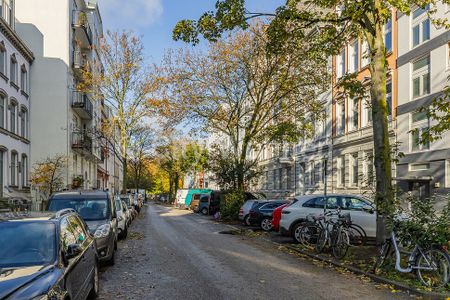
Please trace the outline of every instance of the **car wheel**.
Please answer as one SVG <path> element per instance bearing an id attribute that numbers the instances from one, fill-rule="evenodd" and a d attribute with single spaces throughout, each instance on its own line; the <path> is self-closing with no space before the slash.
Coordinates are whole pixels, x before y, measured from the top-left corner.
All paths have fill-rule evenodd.
<path id="1" fill-rule="evenodd" d="M 202 208 L 201 212 L 203 215 L 207 215 L 208 213 L 208 209 L 204 207 L 205 208 Z"/>
<path id="2" fill-rule="evenodd" d="M 119 228 L 118 231 L 119 229 L 118 235 L 118 239 L 120 239 L 118 240 L 123 239 L 123 230 Z"/>
<path id="3" fill-rule="evenodd" d="M 98 266 L 97 262 L 94 269 L 94 273 L 92 285 L 93 285 L 88 297 L 88 299 L 95 299 L 98 297 L 99 293 L 99 275 Z"/>
<path id="4" fill-rule="evenodd" d="M 272 228 L 272 220 L 269 218 L 264 218 L 261 222 L 260 227 L 261 225 L 261 228 L 265 231 L 270 231 Z"/>
<path id="5" fill-rule="evenodd" d="M 303 225 L 302 223 L 298 223 L 294 225 L 292 232 L 292 236 L 294 240 L 296 243 L 300 243 L 302 242 L 301 237 L 301 233 Z"/>
<path id="6" fill-rule="evenodd" d="M 109 266 L 114 266 L 115 262 L 115 252 L 114 249 L 112 255 L 110 259 L 107 263 Z"/>
<path id="7" fill-rule="evenodd" d="M 123 239 L 126 239 L 127 238 L 128 228 L 129 227 L 125 227 L 125 229 L 123 233 Z"/>

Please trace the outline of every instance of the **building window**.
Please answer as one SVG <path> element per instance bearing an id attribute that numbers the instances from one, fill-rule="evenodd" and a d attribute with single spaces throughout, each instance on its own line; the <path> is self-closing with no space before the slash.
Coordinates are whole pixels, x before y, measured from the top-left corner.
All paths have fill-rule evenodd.
<path id="1" fill-rule="evenodd" d="M 351 130 L 357 130 L 359 127 L 359 99 L 352 99 L 351 101 L 350 99 L 351 109 L 351 114 L 350 118 L 351 118 L 350 122 L 351 126 Z"/>
<path id="2" fill-rule="evenodd" d="M 18 69 L 17 65 L 17 61 L 14 54 L 13 56 L 12 54 L 10 61 L 10 81 L 15 84 L 17 85 L 17 73 Z"/>
<path id="3" fill-rule="evenodd" d="M 6 99 L 3 94 L 2 96 L 0 93 L 0 128 L 5 128 L 6 118 L 5 119 L 6 111 Z"/>
<path id="4" fill-rule="evenodd" d="M 1 74 L 6 75 L 6 64 L 7 66 L 6 59 L 7 55 L 6 54 L 6 49 L 3 42 L 1 42 L 0 45 L 0 73 L 3 73 Z M 0 1 L 1 3 L 1 0 Z"/>
<path id="5" fill-rule="evenodd" d="M 386 97 L 387 113 L 388 117 L 392 117 L 392 82 L 390 81 L 388 81 L 386 85 Z"/>
<path id="6" fill-rule="evenodd" d="M 21 68 L 21 79 L 20 77 L 21 83 L 20 82 L 22 91 L 28 94 L 28 73 L 26 68 L 24 64 Z"/>
<path id="7" fill-rule="evenodd" d="M 268 190 L 269 188 L 269 173 L 267 170 L 265 173 L 265 189 Z"/>
<path id="8" fill-rule="evenodd" d="M 16 117 L 17 113 L 17 105 L 15 102 L 11 102 L 10 107 L 10 126 L 9 130 L 14 133 L 16 133 L 16 127 L 17 121 Z"/>
<path id="9" fill-rule="evenodd" d="M 273 181 L 272 179 L 273 185 L 273 189 L 276 190 L 277 186 L 277 170 L 274 169 L 272 172 L 274 173 L 272 173 Z"/>
<path id="10" fill-rule="evenodd" d="M 292 188 L 291 181 L 291 169 L 290 167 L 286 169 L 286 189 L 289 190 Z"/>
<path id="11" fill-rule="evenodd" d="M 430 169 L 430 164 L 428 163 L 423 163 L 419 164 L 410 164 L 409 166 L 409 170 L 412 171 L 419 171 L 426 170 Z"/>
<path id="12" fill-rule="evenodd" d="M 340 156 L 342 157 L 337 158 L 337 181 L 338 187 L 343 187 L 345 184 L 345 156 Z"/>
<path id="13" fill-rule="evenodd" d="M 279 171 L 279 186 L 278 184 L 279 190 L 282 190 L 283 176 L 283 169 L 281 168 L 277 171 Z"/>
<path id="14" fill-rule="evenodd" d="M 22 107 L 20 116 L 21 126 L 21 136 L 25 138 L 29 137 L 28 136 L 28 113 L 26 109 Z"/>
<path id="15" fill-rule="evenodd" d="M 370 61 L 370 55 L 369 46 L 367 41 L 363 41 L 361 47 L 361 67 L 363 68 L 368 65 L 369 65 Z"/>
<path id="16" fill-rule="evenodd" d="M 13 186 L 17 186 L 17 156 L 18 156 L 16 152 L 11 152 L 11 156 L 10 173 L 10 177 L 11 175 L 10 181 L 10 185 Z"/>
<path id="17" fill-rule="evenodd" d="M 358 71 L 359 69 L 359 42 L 360 41 L 356 40 L 349 46 L 349 73 L 353 73 Z"/>
<path id="18" fill-rule="evenodd" d="M 374 181 L 374 162 L 373 153 L 369 152 L 366 152 L 365 155 L 363 162 L 363 185 L 366 186 L 372 186 Z"/>
<path id="19" fill-rule="evenodd" d="M 426 12 L 430 9 L 429 4 L 424 8 L 420 8 L 416 9 L 413 13 L 412 32 L 412 37 L 413 47 L 415 47 L 430 39 L 430 20 Z"/>
<path id="20" fill-rule="evenodd" d="M 22 177 L 22 187 L 27 187 L 28 185 L 28 160 L 26 155 L 22 155 L 21 173 Z"/>
<path id="21" fill-rule="evenodd" d="M 337 103 L 336 107 L 337 123 L 337 135 L 340 135 L 345 133 L 345 122 L 346 124 L 345 115 L 345 101 L 340 101 L 342 102 Z"/>
<path id="22" fill-rule="evenodd" d="M 411 152 L 419 151 L 428 150 L 430 146 L 428 139 L 423 140 L 425 135 L 428 131 L 429 125 L 429 119 L 426 112 L 417 112 L 411 114 Z M 422 144 L 421 142 L 422 139 Z"/>
<path id="23" fill-rule="evenodd" d="M 346 72 L 345 71 L 346 57 L 346 53 L 344 48 L 341 53 L 337 56 L 336 61 L 337 69 L 336 73 L 337 79 L 338 79 L 344 76 Z"/>
<path id="24" fill-rule="evenodd" d="M 427 56 L 413 63 L 412 84 L 412 89 L 413 99 L 423 96 L 430 93 L 430 58 L 431 57 Z"/>
<path id="25" fill-rule="evenodd" d="M 363 127 L 371 125 L 372 121 L 372 115 L 371 100 L 370 98 L 366 98 L 362 100 L 364 107 L 363 115 L 362 120 L 362 125 Z"/>
<path id="26" fill-rule="evenodd" d="M 392 18 L 389 18 L 389 19 L 385 25 L 385 44 L 386 52 L 388 53 L 392 51 Z"/>
<path id="27" fill-rule="evenodd" d="M 327 177 L 326 179 L 327 175 L 327 160 L 323 160 L 322 162 L 321 175 L 321 183 L 324 184 L 325 184 Z"/>
<path id="28" fill-rule="evenodd" d="M 354 153 L 356 154 L 351 155 L 351 172 L 352 170 L 351 179 L 351 185 L 354 186 L 358 186 L 358 178 L 359 174 L 358 165 L 359 167 L 358 153 Z"/>

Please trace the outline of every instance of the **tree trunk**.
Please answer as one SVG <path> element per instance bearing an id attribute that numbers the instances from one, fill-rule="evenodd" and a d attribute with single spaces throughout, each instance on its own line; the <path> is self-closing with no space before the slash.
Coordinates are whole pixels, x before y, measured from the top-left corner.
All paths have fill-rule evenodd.
<path id="1" fill-rule="evenodd" d="M 128 178 L 127 176 L 128 172 L 128 168 L 127 170 L 128 164 L 127 157 L 122 157 L 123 161 L 123 181 L 122 194 L 126 194 L 127 193 L 128 183 Z"/>
<path id="2" fill-rule="evenodd" d="M 371 61 L 370 68 L 372 81 L 370 90 L 372 110 L 373 126 L 374 154 L 374 161 L 376 173 L 376 191 L 375 200 L 377 208 L 377 243 L 381 244 L 387 237 L 386 218 L 388 218 L 392 212 L 394 196 L 392 185 L 391 150 L 389 138 L 388 120 L 387 117 L 388 111 L 386 99 L 386 82 L 387 64 L 385 54 L 383 27 L 381 23 L 377 25 L 375 36 L 368 36 L 368 40 L 371 51 Z"/>

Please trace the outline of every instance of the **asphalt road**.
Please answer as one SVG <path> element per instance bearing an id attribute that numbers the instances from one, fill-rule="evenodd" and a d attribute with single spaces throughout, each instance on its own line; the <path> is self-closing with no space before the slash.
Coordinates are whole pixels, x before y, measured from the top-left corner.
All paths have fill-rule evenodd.
<path id="1" fill-rule="evenodd" d="M 207 218 L 184 211 L 171 209 L 167 207 L 150 204 L 132 225 L 128 239 L 120 243 L 115 266 L 103 269 L 100 279 L 101 289 L 101 299 L 278 299 L 412 299 L 404 293 L 393 293 L 388 289 L 360 279 L 352 274 L 342 274 L 330 268 L 318 266 L 310 261 L 282 252 L 268 242 L 259 242 L 240 236 L 221 234 L 217 232 L 231 229 L 226 225 L 215 223 Z"/>

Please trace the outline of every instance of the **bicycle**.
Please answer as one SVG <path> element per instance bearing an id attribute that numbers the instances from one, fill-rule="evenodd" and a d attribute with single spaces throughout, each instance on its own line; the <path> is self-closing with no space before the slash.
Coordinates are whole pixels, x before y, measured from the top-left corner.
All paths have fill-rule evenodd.
<path id="1" fill-rule="evenodd" d="M 320 233 L 324 228 L 324 224 L 322 224 L 326 217 L 329 217 L 336 214 L 336 212 L 329 212 L 324 215 L 316 215 L 312 214 L 307 216 L 306 221 L 295 231 L 296 238 L 300 243 L 306 247 L 313 248 L 317 243 L 318 238 Z M 341 224 L 346 227 L 349 236 L 350 246 L 364 246 L 367 240 L 367 236 L 365 230 L 360 226 L 349 221 Z"/>
<path id="2" fill-rule="evenodd" d="M 326 215 L 324 220 L 322 229 L 320 230 L 315 249 L 317 253 L 321 253 L 327 245 L 332 249 L 333 256 L 341 260 L 346 254 L 350 245 L 350 236 L 348 231 L 348 227 L 351 223 L 351 219 L 349 214 L 341 214 L 340 209 L 337 209 L 336 212 L 331 212 Z M 333 218 L 333 216 L 337 216 L 337 218 Z"/>
<path id="3" fill-rule="evenodd" d="M 401 251 L 399 245 L 402 243 L 398 239 L 395 231 L 392 231 L 390 237 L 383 244 L 380 249 L 380 254 L 375 263 L 373 270 L 375 274 L 379 268 L 385 263 L 386 258 L 395 254 L 395 268 L 398 272 L 405 273 L 410 273 L 416 270 L 416 276 L 423 285 L 435 289 L 439 289 L 449 284 L 450 276 L 450 255 L 440 246 L 434 245 L 424 248 L 417 243 L 414 243 L 413 251 Z M 406 268 L 401 266 L 402 253 L 409 254 Z"/>

